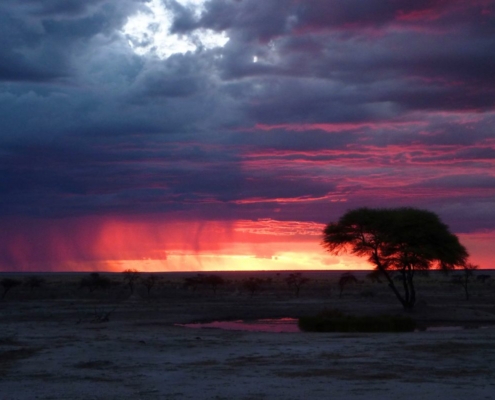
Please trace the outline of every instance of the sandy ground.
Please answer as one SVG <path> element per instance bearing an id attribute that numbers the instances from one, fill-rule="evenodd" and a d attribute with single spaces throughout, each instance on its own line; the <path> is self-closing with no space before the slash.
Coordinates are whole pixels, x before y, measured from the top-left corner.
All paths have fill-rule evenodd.
<path id="1" fill-rule="evenodd" d="M 21 300 L 13 298 L 0 304 L 0 400 L 67 399 L 294 399 L 317 398 L 340 399 L 495 399 L 495 332 L 493 304 L 485 299 L 478 304 L 418 307 L 415 316 L 434 325 L 447 320 L 450 326 L 468 326 L 472 328 L 393 334 L 266 333 L 184 328 L 173 324 L 204 320 L 242 318 L 293 317 L 305 310 L 311 312 L 337 304 L 341 308 L 379 309 L 400 312 L 396 304 L 379 300 L 366 300 L 350 295 L 345 299 L 312 297 L 273 299 L 262 295 L 251 298 L 246 296 L 205 296 L 198 294 L 188 298 L 148 301 L 137 296 L 115 303 L 92 299 Z M 90 322 L 97 313 L 113 310 L 108 323 Z"/>

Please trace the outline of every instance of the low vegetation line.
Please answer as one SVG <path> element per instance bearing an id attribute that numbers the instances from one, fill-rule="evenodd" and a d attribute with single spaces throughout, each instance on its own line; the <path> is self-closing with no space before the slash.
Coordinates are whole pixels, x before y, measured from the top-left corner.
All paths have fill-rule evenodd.
<path id="1" fill-rule="evenodd" d="M 353 316 L 345 315 L 339 312 L 334 311 L 322 313 L 316 316 L 310 316 L 300 317 L 298 321 L 298 326 L 302 331 L 313 332 L 410 332 L 416 330 L 416 323 L 411 317 L 397 316 Z"/>

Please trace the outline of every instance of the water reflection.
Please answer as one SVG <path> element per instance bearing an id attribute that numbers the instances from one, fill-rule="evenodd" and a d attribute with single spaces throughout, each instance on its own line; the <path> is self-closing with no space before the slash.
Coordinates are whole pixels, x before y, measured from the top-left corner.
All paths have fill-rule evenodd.
<path id="1" fill-rule="evenodd" d="M 261 319 L 249 321 L 245 320 L 221 321 L 216 321 L 204 323 L 174 324 L 177 326 L 199 329 L 204 328 L 208 328 L 238 331 L 263 332 L 282 333 L 295 333 L 302 332 L 298 326 L 298 320 L 294 318 L 280 318 L 276 319 Z M 483 329 L 488 327 L 486 326 L 425 326 L 415 330 L 415 332 L 441 332 L 458 331 L 466 329 Z"/>
<path id="2" fill-rule="evenodd" d="M 298 320 L 294 318 L 281 318 L 277 319 L 260 319 L 252 321 L 239 320 L 229 321 L 216 321 L 205 323 L 175 324 L 181 326 L 189 328 L 212 328 L 228 330 L 257 332 L 292 333 L 301 332 L 298 326 Z"/>

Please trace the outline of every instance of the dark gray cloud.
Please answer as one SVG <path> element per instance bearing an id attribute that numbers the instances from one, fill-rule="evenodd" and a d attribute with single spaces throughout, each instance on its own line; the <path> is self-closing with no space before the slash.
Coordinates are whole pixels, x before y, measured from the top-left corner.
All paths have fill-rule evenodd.
<path id="1" fill-rule="evenodd" d="M 2 44 L 0 52 L 0 81 L 21 81 L 42 82 L 71 77 L 73 73 L 72 57 L 78 52 L 90 50 L 91 44 L 87 41 L 97 35 L 104 35 L 111 36 L 119 29 L 126 20 L 128 15 L 136 9 L 140 1 L 113 1 L 99 0 L 83 2 L 75 1 L 32 1 L 18 2 L 7 0 L 0 5 L 0 31 L 2 38 Z"/>
<path id="2" fill-rule="evenodd" d="M 0 3 L 0 215 L 63 217 L 107 214 L 144 215 L 158 213 L 210 219 L 267 218 L 324 222 L 355 206 L 416 205 L 431 208 L 456 221 L 457 230 L 495 229 L 495 224 L 478 217 L 462 222 L 456 216 L 478 204 L 493 205 L 495 93 L 495 10 L 491 1 L 446 1 L 253 0 L 210 0 L 200 18 L 177 0 L 164 1 L 175 16 L 171 31 L 185 36 L 202 27 L 225 33 L 231 38 L 224 48 L 199 49 L 167 58 L 135 54 L 121 28 L 139 10 L 146 11 L 147 1 L 115 0 L 71 1 L 62 0 L 21 2 L 10 0 Z M 463 202 L 453 206 L 457 195 Z M 426 190 L 440 189 L 432 196 Z"/>

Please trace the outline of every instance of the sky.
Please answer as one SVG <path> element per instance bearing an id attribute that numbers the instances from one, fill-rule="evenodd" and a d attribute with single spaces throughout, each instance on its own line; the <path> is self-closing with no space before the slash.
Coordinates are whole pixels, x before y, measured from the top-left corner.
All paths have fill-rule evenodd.
<path id="1" fill-rule="evenodd" d="M 469 250 L 473 264 L 495 269 L 495 0 L 23 0 L 1 0 L 0 7 L 0 271 L 73 271 L 138 269 L 142 271 L 195 271 L 241 269 L 350 269 L 371 268 L 364 259 L 326 254 L 321 245 L 323 225 L 358 207 L 415 207 L 436 212 Z"/>

